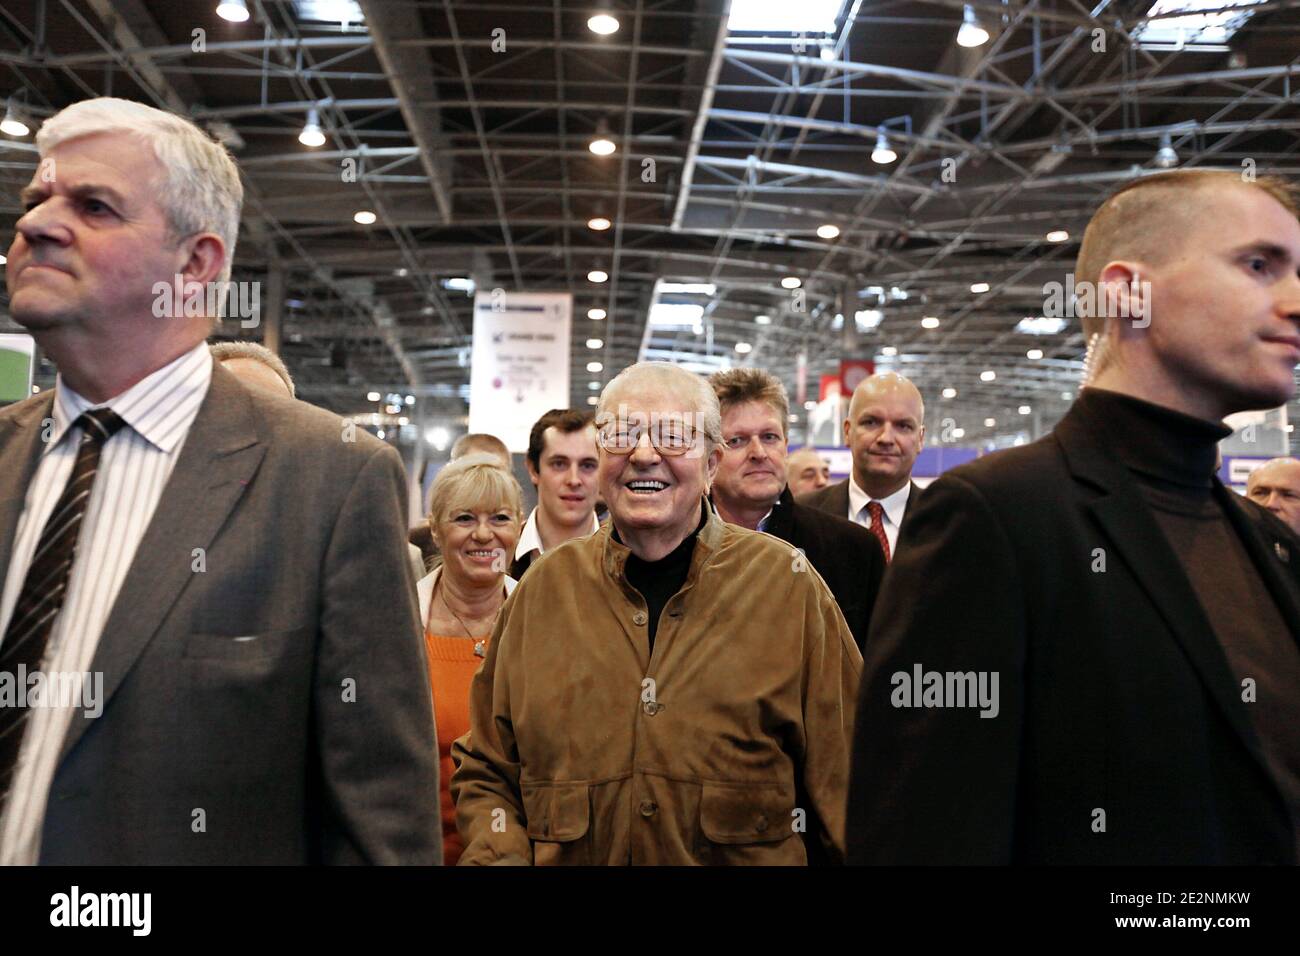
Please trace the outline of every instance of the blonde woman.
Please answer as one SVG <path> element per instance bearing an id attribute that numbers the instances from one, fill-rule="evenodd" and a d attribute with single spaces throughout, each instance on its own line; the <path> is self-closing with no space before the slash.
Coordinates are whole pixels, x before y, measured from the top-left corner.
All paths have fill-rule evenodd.
<path id="1" fill-rule="evenodd" d="M 469 689 L 472 678 L 483 658 L 498 611 L 516 582 L 505 573 L 510 566 L 523 521 L 522 492 L 516 480 L 490 455 L 472 453 L 442 468 L 432 485 L 429 527 L 442 555 L 442 564 L 417 583 L 433 699 L 441 768 L 440 797 L 445 864 L 455 865 L 463 847 L 457 831 L 455 810 L 448 786 L 452 775 L 451 743 L 469 730 Z"/>

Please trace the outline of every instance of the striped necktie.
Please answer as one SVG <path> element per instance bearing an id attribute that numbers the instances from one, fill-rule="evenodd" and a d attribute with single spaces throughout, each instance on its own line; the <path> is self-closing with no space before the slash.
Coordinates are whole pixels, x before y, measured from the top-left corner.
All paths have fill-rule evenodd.
<path id="1" fill-rule="evenodd" d="M 82 438 L 69 480 L 43 529 L 0 647 L 0 672 L 12 675 L 19 705 L 0 708 L 0 810 L 6 801 L 16 766 L 29 707 L 25 706 L 26 680 L 20 680 L 21 668 L 29 674 L 40 667 L 49 638 L 65 598 L 82 523 L 104 444 L 126 423 L 109 408 L 87 410 L 73 424 L 82 428 Z"/>
<path id="2" fill-rule="evenodd" d="M 869 530 L 876 536 L 882 548 L 885 559 L 887 563 L 892 559 L 887 535 L 883 523 L 883 507 L 880 502 L 872 501 L 865 506 L 870 518 Z"/>

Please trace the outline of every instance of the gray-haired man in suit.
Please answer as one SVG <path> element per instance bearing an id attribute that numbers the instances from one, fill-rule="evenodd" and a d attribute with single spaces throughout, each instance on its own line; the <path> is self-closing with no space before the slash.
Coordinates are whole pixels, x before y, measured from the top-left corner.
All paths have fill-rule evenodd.
<path id="1" fill-rule="evenodd" d="M 435 735 L 411 573 L 402 550 L 405 482 L 395 451 L 312 406 L 245 387 L 207 353 L 211 314 L 176 300 L 228 278 L 242 195 L 237 170 L 225 151 L 184 120 L 138 104 L 106 98 L 74 104 L 48 121 L 36 138 L 41 165 L 25 193 L 6 272 L 11 312 L 60 368 L 56 389 L 0 411 L 0 676 L 40 673 L 82 692 L 59 701 L 0 698 L 0 863 L 433 863 L 441 860 Z"/>

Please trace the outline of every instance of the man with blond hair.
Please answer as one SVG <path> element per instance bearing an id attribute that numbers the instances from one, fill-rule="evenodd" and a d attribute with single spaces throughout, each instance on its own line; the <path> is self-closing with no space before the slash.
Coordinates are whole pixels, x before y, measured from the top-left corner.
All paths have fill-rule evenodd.
<path id="1" fill-rule="evenodd" d="M 238 171 L 226 151 L 186 120 L 137 103 L 103 97 L 73 104 L 47 120 L 36 138 L 40 166 L 26 188 L 6 271 L 11 313 L 59 368 L 56 388 L 0 411 L 0 671 L 85 676 L 90 707 L 0 706 L 0 862 L 11 864 L 176 864 L 433 863 L 441 859 L 436 745 L 413 581 L 402 550 L 405 480 L 397 452 L 322 410 L 246 387 L 211 357 L 205 340 L 214 325 L 207 289 L 229 278 L 243 196 Z M 158 313 L 157 284 L 185 289 L 186 301 Z"/>
<path id="2" fill-rule="evenodd" d="M 1237 172 L 1194 171 L 1154 175 L 1125 185 L 1103 203 L 1086 230 L 1075 269 L 1090 348 L 1087 386 L 1050 436 L 952 469 L 928 487 L 905 525 L 867 640 L 849 815 L 850 860 L 863 863 L 1295 864 L 1300 803 L 1300 548 L 1291 532 L 1267 511 L 1227 490 L 1214 474 L 1227 414 L 1286 403 L 1300 356 L 1300 225 L 1292 192 L 1278 180 L 1243 181 Z"/>
<path id="3" fill-rule="evenodd" d="M 712 500 L 719 515 L 728 522 L 780 538 L 791 546 L 791 554 L 807 561 L 825 581 L 834 596 L 861 650 L 885 568 L 884 551 L 870 531 L 838 516 L 827 514 L 795 502 L 786 484 L 786 425 L 789 415 L 788 399 L 782 382 L 764 369 L 737 368 L 712 374 L 710 380 L 719 401 L 722 418 L 722 455 L 712 489 Z"/>

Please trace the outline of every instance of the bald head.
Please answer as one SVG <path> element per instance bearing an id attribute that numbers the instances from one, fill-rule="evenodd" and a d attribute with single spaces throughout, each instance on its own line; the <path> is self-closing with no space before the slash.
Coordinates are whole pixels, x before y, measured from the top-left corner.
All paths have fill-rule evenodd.
<path id="1" fill-rule="evenodd" d="M 918 425 L 924 425 L 924 406 L 922 397 L 919 391 L 909 379 L 895 372 L 885 372 L 872 375 L 862 380 L 852 394 L 848 415 L 851 421 L 865 403 L 877 401 L 902 402 L 910 404 Z"/>
<path id="2" fill-rule="evenodd" d="M 805 448 L 791 454 L 787 459 L 786 464 L 787 485 L 792 495 L 796 497 L 821 489 L 830 483 L 830 468 L 814 448 Z"/>
<path id="3" fill-rule="evenodd" d="M 890 371 L 865 378 L 855 389 L 850 402 L 849 414 L 843 425 L 845 443 L 851 448 L 853 459 L 852 477 L 859 487 L 874 499 L 882 499 L 900 490 L 910 479 L 911 471 L 924 439 L 924 405 L 919 391 L 908 379 Z"/>
<path id="4" fill-rule="evenodd" d="M 462 457 L 472 454 L 485 454 L 492 455 L 499 459 L 506 470 L 510 470 L 512 466 L 512 460 L 511 455 L 505 443 L 495 436 L 487 433 L 468 433 L 461 436 L 453 443 L 449 457 L 449 461 L 454 461 Z"/>
<path id="5" fill-rule="evenodd" d="M 1293 458 L 1277 458 L 1265 463 L 1250 474 L 1247 484 L 1247 497 L 1274 514 L 1291 528 L 1296 534 L 1300 536 L 1300 460 Z"/>

